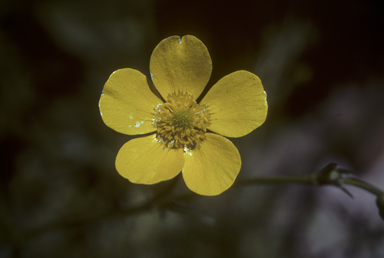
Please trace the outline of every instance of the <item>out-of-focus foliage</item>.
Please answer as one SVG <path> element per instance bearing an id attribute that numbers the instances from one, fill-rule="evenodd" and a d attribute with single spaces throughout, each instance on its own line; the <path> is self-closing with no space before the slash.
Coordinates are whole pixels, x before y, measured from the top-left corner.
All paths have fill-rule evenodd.
<path id="1" fill-rule="evenodd" d="M 114 168 L 114 159 L 119 149 L 130 137 L 118 134 L 106 127 L 101 120 L 97 104 L 104 84 L 111 72 L 120 68 L 129 67 L 149 73 L 148 61 L 152 50 L 160 40 L 172 35 L 194 34 L 207 45 L 213 60 L 213 74 L 206 90 L 226 74 L 236 70 L 248 70 L 260 76 L 267 93 L 269 112 L 266 122 L 257 132 L 238 139 L 231 139 L 239 150 L 243 161 L 239 180 L 262 175 L 300 175 L 313 173 L 332 161 L 354 172 L 361 178 L 384 189 L 384 145 L 382 139 L 384 128 L 384 75 L 383 5 L 381 1 L 286 1 L 208 1 L 198 0 L 189 2 L 170 0 L 125 1 L 121 0 L 105 1 L 26 1 L 1 1 L 0 8 L 0 129 L 1 162 L 0 197 L 0 257 L 296 257 L 359 257 L 383 257 L 384 227 L 372 195 L 355 188 L 348 188 L 354 199 L 333 187 L 315 188 L 304 186 L 235 186 L 219 196 L 184 198 L 162 205 L 163 198 L 187 193 L 188 189 L 180 178 L 150 186 L 133 185 L 120 177 Z"/>

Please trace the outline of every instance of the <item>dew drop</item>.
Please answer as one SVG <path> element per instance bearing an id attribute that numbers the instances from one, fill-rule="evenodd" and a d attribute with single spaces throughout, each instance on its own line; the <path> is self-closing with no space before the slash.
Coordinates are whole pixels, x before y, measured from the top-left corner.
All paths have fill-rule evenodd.
<path id="1" fill-rule="evenodd" d="M 139 127 L 140 125 L 140 123 L 138 122 L 136 122 L 135 127 Z"/>

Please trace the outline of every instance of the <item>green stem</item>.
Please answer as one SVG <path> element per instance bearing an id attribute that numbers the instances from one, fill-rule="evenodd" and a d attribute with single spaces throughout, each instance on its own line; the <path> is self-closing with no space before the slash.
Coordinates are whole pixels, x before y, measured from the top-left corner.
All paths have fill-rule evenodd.
<path id="1" fill-rule="evenodd" d="M 316 185 L 315 181 L 314 181 L 312 176 L 284 176 L 282 177 L 278 176 L 270 177 L 264 176 L 262 177 L 258 177 L 250 179 L 242 180 L 237 181 L 236 185 L 238 186 L 249 185 L 259 184 L 268 185 L 289 184 L 299 184 L 312 185 Z"/>
<path id="2" fill-rule="evenodd" d="M 236 186 L 240 187 L 242 186 L 259 184 L 257 185 L 271 185 L 294 184 L 302 184 L 306 185 L 319 186 L 330 185 L 337 186 L 334 181 L 328 180 L 330 181 L 319 180 L 321 174 L 314 174 L 307 176 L 274 176 L 270 177 L 266 176 L 259 177 L 255 177 L 251 179 L 246 179 L 240 180 L 236 182 Z M 378 188 L 366 182 L 356 178 L 340 178 L 339 182 L 344 185 L 348 185 L 363 189 L 373 194 L 374 195 L 379 196 L 384 195 L 384 192 Z"/>
<path id="3" fill-rule="evenodd" d="M 354 186 L 360 188 L 369 192 L 377 196 L 379 196 L 384 195 L 384 192 L 379 189 L 376 187 L 366 182 L 356 178 L 344 178 L 341 180 L 343 184 Z"/>
<path id="4" fill-rule="evenodd" d="M 315 186 L 332 185 L 338 187 L 351 196 L 349 192 L 342 185 L 348 185 L 360 188 L 378 196 L 378 206 L 382 214 L 384 210 L 382 202 L 384 203 L 384 192 L 374 186 L 356 178 L 350 177 L 351 173 L 346 170 L 336 169 L 336 164 L 331 163 L 320 171 L 311 175 L 299 176 L 265 176 L 241 180 L 237 180 L 234 186 L 239 187 L 250 185 L 273 185 L 296 184 Z M 71 227 L 81 225 L 88 222 L 89 223 L 94 222 L 108 218 L 120 216 L 128 216 L 149 210 L 156 207 L 160 207 L 164 209 L 170 209 L 169 205 L 178 201 L 183 201 L 200 196 L 192 192 L 186 194 L 175 196 L 168 196 L 175 186 L 177 180 L 172 180 L 170 184 L 166 187 L 158 194 L 148 201 L 140 205 L 119 210 L 107 212 L 103 214 L 93 214 L 82 219 L 77 219 L 74 221 L 59 221 L 27 232 L 21 237 L 24 241 L 48 231 Z M 380 216 L 384 219 L 384 215 Z"/>

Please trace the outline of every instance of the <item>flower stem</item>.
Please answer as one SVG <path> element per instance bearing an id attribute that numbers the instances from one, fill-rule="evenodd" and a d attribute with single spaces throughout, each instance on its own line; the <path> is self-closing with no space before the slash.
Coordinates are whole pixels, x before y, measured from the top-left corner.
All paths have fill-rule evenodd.
<path id="1" fill-rule="evenodd" d="M 379 214 L 384 221 L 384 192 L 378 188 L 366 182 L 355 177 L 350 171 L 343 169 L 338 169 L 336 163 L 331 163 L 318 172 L 308 176 L 287 176 L 279 177 L 281 176 L 266 177 L 266 176 L 243 180 L 239 180 L 236 184 L 237 186 L 252 185 L 257 184 L 268 185 L 291 184 L 302 184 L 315 186 L 332 185 L 338 187 L 352 198 L 353 198 L 352 194 L 345 188 L 346 185 L 353 186 L 361 189 L 371 193 L 376 196 L 376 204 L 379 210 Z"/>
<path id="2" fill-rule="evenodd" d="M 342 183 L 346 185 L 349 185 L 357 187 L 367 191 L 377 196 L 384 195 L 384 192 L 382 191 L 378 188 L 366 182 L 356 178 L 344 178 L 343 180 L 342 178 Z"/>
<path id="3" fill-rule="evenodd" d="M 373 195 L 380 196 L 384 195 L 384 192 L 378 188 L 368 183 L 353 176 L 351 172 L 347 170 L 343 169 L 338 169 L 336 163 L 331 163 L 318 172 L 310 175 L 300 176 L 274 176 L 270 177 L 266 176 L 259 177 L 255 177 L 251 179 L 240 180 L 236 183 L 238 186 L 258 184 L 268 185 L 291 184 L 302 184 L 315 186 L 332 185 L 336 186 L 340 188 L 348 194 L 352 196 L 344 187 L 344 185 L 348 185 L 363 189 L 373 194 Z"/>
<path id="4" fill-rule="evenodd" d="M 247 185 L 260 184 L 267 185 L 288 184 L 299 184 L 314 185 L 314 182 L 311 176 L 275 176 L 271 177 L 264 176 L 260 177 L 256 177 L 251 179 L 241 180 L 240 180 L 235 184 L 239 186 Z"/>

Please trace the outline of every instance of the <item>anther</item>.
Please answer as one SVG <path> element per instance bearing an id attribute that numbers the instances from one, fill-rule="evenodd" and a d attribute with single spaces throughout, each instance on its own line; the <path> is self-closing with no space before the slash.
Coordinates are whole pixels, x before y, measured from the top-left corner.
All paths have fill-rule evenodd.
<path id="1" fill-rule="evenodd" d="M 173 149 L 178 148 L 182 148 L 186 151 L 192 150 L 201 144 L 201 142 L 206 139 L 205 134 L 210 123 L 210 116 L 206 108 L 206 106 L 197 104 L 192 95 L 180 92 L 178 93 L 170 94 L 167 99 L 166 103 L 158 105 L 154 110 L 153 124 L 156 128 L 157 137 L 158 141 L 164 144 L 166 148 Z"/>

